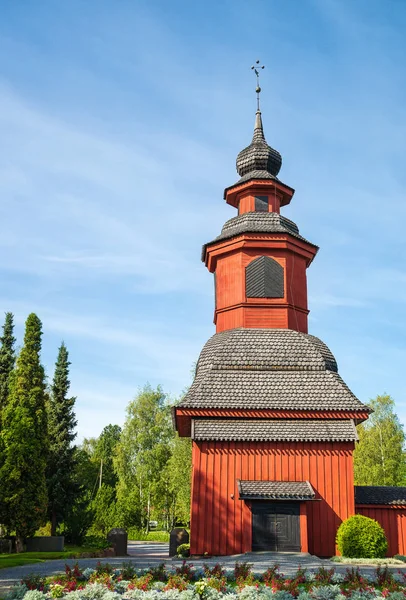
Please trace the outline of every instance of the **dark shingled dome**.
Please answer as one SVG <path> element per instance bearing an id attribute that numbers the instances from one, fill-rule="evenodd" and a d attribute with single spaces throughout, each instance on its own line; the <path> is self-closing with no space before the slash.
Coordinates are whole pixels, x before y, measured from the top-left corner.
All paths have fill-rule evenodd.
<path id="1" fill-rule="evenodd" d="M 337 364 L 333 355 L 326 345 L 316 337 L 288 329 L 249 329 L 240 328 L 223 331 L 212 336 L 205 345 L 200 355 L 196 371 L 217 370 L 266 370 L 323 371 L 327 370 L 337 372 Z"/>
<path id="2" fill-rule="evenodd" d="M 272 178 L 277 176 L 280 170 L 282 163 L 282 158 L 279 152 L 268 145 L 265 139 L 262 123 L 261 112 L 258 110 L 256 114 L 256 118 L 253 138 L 251 144 L 238 154 L 236 163 L 237 171 L 244 180 L 249 179 L 254 172 L 258 172 L 254 177 L 265 178 Z"/>
<path id="3" fill-rule="evenodd" d="M 194 408 L 265 409 L 286 410 L 340 410 L 363 411 L 369 410 L 352 393 L 338 374 L 335 358 L 326 345 L 317 337 L 288 329 L 252 329 L 238 328 L 215 334 L 205 345 L 200 355 L 197 365 L 195 379 L 180 406 Z"/>

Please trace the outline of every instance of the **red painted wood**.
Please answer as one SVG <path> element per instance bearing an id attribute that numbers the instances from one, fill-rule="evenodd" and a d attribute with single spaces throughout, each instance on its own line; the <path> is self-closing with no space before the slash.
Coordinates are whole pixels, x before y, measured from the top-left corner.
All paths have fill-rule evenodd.
<path id="1" fill-rule="evenodd" d="M 300 505 L 300 526 L 301 548 L 301 552 L 308 552 L 308 534 L 307 511 L 307 502 L 302 502 Z"/>
<path id="2" fill-rule="evenodd" d="M 228 241 L 223 242 L 220 247 L 223 251 L 216 255 L 215 269 L 216 277 L 216 293 L 215 320 L 217 332 L 237 327 L 259 328 L 289 328 L 307 333 L 307 317 L 308 313 L 307 296 L 306 269 L 308 265 L 308 259 L 292 248 L 280 248 L 280 240 L 276 240 L 274 244 L 269 244 L 274 234 L 267 235 L 263 233 L 260 246 L 246 238 L 243 246 L 237 247 L 231 253 Z M 248 264 L 260 256 L 269 256 L 281 264 L 284 270 L 284 297 L 272 299 L 254 298 L 247 298 L 245 288 L 245 270 Z M 268 241 L 268 245 L 264 246 L 264 241 Z M 250 197 L 243 200 L 248 202 L 249 198 L 254 199 Z"/>
<path id="3" fill-rule="evenodd" d="M 270 410 L 255 410 L 233 409 L 203 409 L 175 408 L 176 429 L 181 437 L 190 437 L 191 433 L 191 417 L 229 417 L 252 418 L 288 419 L 291 418 L 298 419 L 305 418 L 315 419 L 319 418 L 328 419 L 354 419 L 361 422 L 368 418 L 369 414 L 367 411 L 358 412 L 350 411 L 292 411 Z"/>
<path id="4" fill-rule="evenodd" d="M 267 418 L 306 419 L 359 419 L 362 421 L 369 417 L 369 413 L 367 410 L 363 411 L 311 411 L 289 410 L 265 409 L 240 409 L 192 408 L 176 407 L 176 415 L 177 419 L 183 416 L 188 416 L 192 417 L 196 416 L 225 417 Z"/>
<path id="5" fill-rule="evenodd" d="M 267 479 L 283 481 L 294 480 L 309 480 L 316 492 L 318 501 L 308 502 L 306 515 L 309 552 L 322 556 L 332 556 L 335 552 L 334 543 L 337 525 L 350 514 L 354 514 L 353 485 L 351 499 L 348 494 L 352 484 L 352 458 L 353 444 L 290 443 L 212 442 L 193 442 L 193 474 L 194 488 L 192 500 L 191 549 L 192 554 L 208 553 L 221 555 L 243 553 L 251 550 L 251 511 L 248 503 L 238 498 L 237 479 Z M 344 497 L 332 491 L 338 476 L 333 469 L 338 463 L 344 472 L 339 474 L 346 480 Z M 301 515 L 301 528 L 305 517 Z M 302 544 L 306 541 L 303 535 Z"/>
<path id="6" fill-rule="evenodd" d="M 385 505 L 356 505 L 355 509 L 357 513 L 368 517 L 374 519 L 379 522 L 385 531 L 388 542 L 388 549 L 387 556 L 393 556 L 396 554 L 400 554 L 404 555 L 406 552 L 406 506 L 396 507 Z"/>
<path id="7" fill-rule="evenodd" d="M 257 195 L 269 195 L 270 199 L 274 199 L 275 204 L 277 200 L 279 206 L 283 206 L 289 204 L 295 190 L 278 181 L 262 180 L 252 180 L 250 181 L 239 185 L 235 185 L 225 190 L 224 199 L 225 197 L 227 203 L 234 207 L 238 207 L 242 198 L 250 194 Z M 277 212 L 275 208 L 273 212 Z"/>

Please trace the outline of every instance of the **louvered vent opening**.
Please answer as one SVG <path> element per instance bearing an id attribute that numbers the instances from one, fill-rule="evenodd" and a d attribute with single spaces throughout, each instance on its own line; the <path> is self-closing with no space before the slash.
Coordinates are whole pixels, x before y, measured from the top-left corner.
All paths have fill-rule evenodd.
<path id="1" fill-rule="evenodd" d="M 284 298 L 284 271 L 282 266 L 275 260 L 269 257 L 262 256 L 252 261 L 246 268 L 246 296 L 249 298 Z"/>
<path id="2" fill-rule="evenodd" d="M 255 212 L 268 212 L 269 208 L 268 201 L 268 196 L 255 196 Z"/>

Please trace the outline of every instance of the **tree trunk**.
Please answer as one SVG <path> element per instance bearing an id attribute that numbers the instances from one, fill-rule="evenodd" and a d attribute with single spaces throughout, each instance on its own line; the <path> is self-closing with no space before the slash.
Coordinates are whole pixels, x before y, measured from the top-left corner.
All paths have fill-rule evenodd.
<path id="1" fill-rule="evenodd" d="M 148 492 L 147 515 L 146 532 L 148 535 L 149 531 L 150 515 L 150 489 Z"/>
<path id="2" fill-rule="evenodd" d="M 378 428 L 380 440 L 380 443 L 381 461 L 383 472 L 383 485 L 386 485 L 386 467 L 383 442 L 381 426 L 379 425 L 378 424 Z"/>
<path id="3" fill-rule="evenodd" d="M 52 511 L 51 520 L 51 536 L 56 536 L 57 522 L 57 518 L 56 511 L 54 510 Z"/>
<path id="4" fill-rule="evenodd" d="M 16 537 L 16 553 L 19 553 L 24 551 L 24 540 L 22 536 L 18 535 Z"/>

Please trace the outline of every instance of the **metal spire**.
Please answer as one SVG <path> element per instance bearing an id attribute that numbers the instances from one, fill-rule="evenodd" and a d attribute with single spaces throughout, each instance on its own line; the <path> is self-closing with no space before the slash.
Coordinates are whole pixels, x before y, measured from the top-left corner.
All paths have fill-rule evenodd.
<path id="1" fill-rule="evenodd" d="M 256 91 L 257 95 L 257 111 L 260 111 L 260 96 L 261 88 L 259 84 L 259 71 L 260 69 L 264 69 L 265 67 L 264 65 L 260 65 L 260 61 L 258 59 L 255 64 L 251 67 L 255 74 L 256 75 L 257 83 Z"/>

